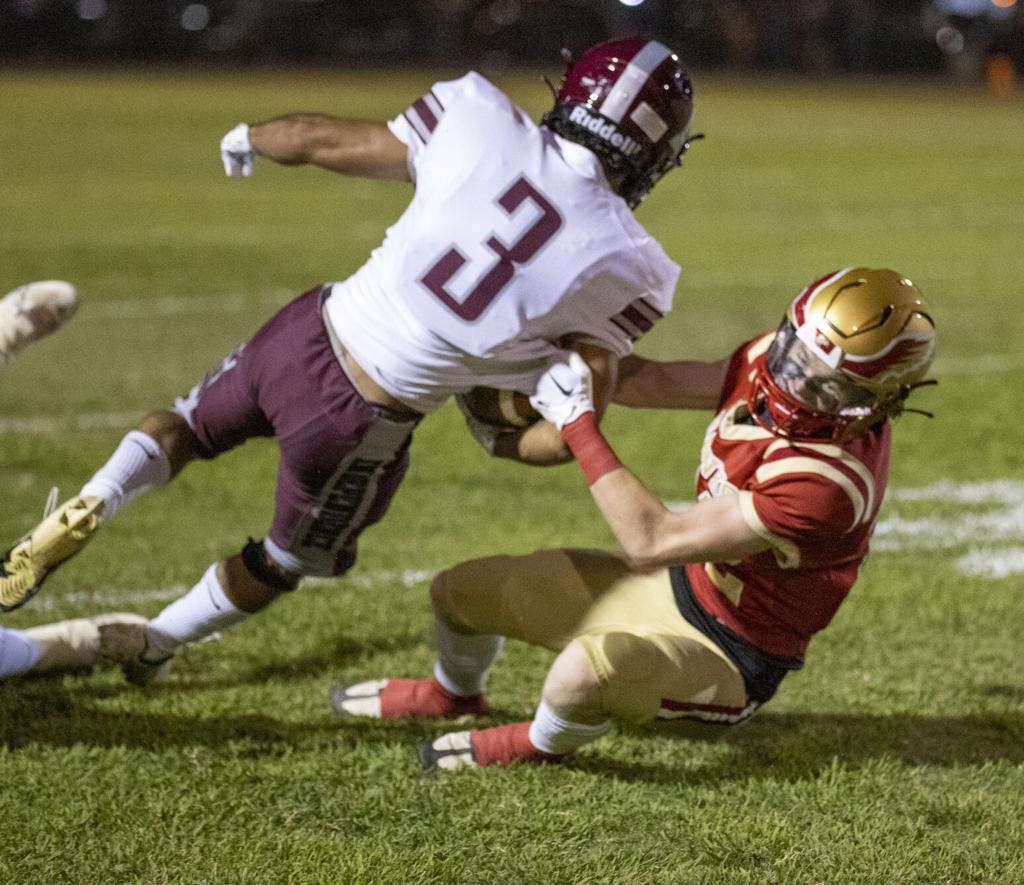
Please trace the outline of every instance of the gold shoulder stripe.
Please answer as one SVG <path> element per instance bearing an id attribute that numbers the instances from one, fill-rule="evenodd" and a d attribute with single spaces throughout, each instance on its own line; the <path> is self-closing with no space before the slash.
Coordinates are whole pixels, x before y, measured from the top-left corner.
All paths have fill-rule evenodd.
<path id="1" fill-rule="evenodd" d="M 736 415 L 741 407 L 747 408 L 745 403 L 739 402 L 723 414 L 716 429 L 717 435 L 724 440 L 738 440 L 751 441 L 772 438 L 773 434 L 759 425 L 755 424 L 736 423 Z"/>
<path id="2" fill-rule="evenodd" d="M 765 334 L 751 344 L 747 351 L 746 358 L 748 363 L 752 362 L 767 351 L 776 334 L 774 331 Z"/>
<path id="3" fill-rule="evenodd" d="M 797 568 L 800 564 L 800 551 L 795 543 L 776 534 L 767 529 L 756 510 L 753 501 L 753 493 L 748 490 L 740 490 L 738 494 L 742 514 L 749 528 L 771 546 L 777 562 L 780 568 L 787 569 Z"/>
<path id="4" fill-rule="evenodd" d="M 755 474 L 757 482 L 765 482 L 782 475 L 793 473 L 810 473 L 824 477 L 832 481 L 844 491 L 850 500 L 854 510 L 854 519 L 846 531 L 852 530 L 861 520 L 865 512 L 865 499 L 854 483 L 841 471 L 824 461 L 814 458 L 795 455 L 760 465 Z"/>
<path id="5" fill-rule="evenodd" d="M 873 474 L 867 466 L 848 452 L 836 445 L 820 443 L 798 442 L 779 440 L 768 447 L 763 458 L 767 458 L 775 452 L 785 448 L 791 448 L 796 451 L 803 450 L 814 451 L 837 461 L 857 475 L 864 484 L 866 495 L 866 502 L 861 522 L 866 522 L 874 515 L 876 496 L 875 482 Z"/>

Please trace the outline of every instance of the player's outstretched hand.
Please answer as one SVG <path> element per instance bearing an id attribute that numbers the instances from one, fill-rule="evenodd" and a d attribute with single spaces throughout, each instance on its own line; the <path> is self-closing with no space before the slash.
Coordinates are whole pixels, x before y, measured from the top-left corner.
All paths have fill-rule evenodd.
<path id="1" fill-rule="evenodd" d="M 227 133 L 222 139 L 220 145 L 221 155 L 224 165 L 226 175 L 233 178 L 251 177 L 253 170 L 253 165 L 256 153 L 250 142 L 248 124 L 240 123 Z"/>
<path id="2" fill-rule="evenodd" d="M 585 413 L 594 411 L 591 371 L 579 353 L 571 352 L 567 361 L 554 362 L 540 378 L 535 392 L 530 401 L 534 408 L 546 419 L 561 429 L 575 421 Z"/>

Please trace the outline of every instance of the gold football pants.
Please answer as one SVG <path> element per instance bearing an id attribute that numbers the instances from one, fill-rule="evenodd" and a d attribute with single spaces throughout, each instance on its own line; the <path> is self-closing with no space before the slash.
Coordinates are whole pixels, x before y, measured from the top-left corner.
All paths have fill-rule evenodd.
<path id="1" fill-rule="evenodd" d="M 451 610 L 462 624 L 478 633 L 497 634 L 559 651 L 575 638 L 584 646 L 600 682 L 604 712 L 626 722 L 640 723 L 658 719 L 694 719 L 731 725 L 751 714 L 757 705 L 749 701 L 740 672 L 722 650 L 683 618 L 676 606 L 667 569 L 649 573 L 633 572 L 617 554 L 594 550 L 561 549 L 540 551 L 524 556 L 494 556 L 467 562 L 441 573 L 437 579 Z"/>

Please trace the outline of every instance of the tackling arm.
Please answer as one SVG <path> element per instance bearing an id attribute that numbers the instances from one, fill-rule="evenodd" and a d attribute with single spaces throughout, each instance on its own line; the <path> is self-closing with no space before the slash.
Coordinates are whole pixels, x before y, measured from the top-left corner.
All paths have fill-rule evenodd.
<path id="1" fill-rule="evenodd" d="M 584 472 L 596 503 L 635 567 L 646 569 L 686 562 L 723 561 L 738 559 L 769 548 L 768 544 L 746 523 L 737 494 L 706 500 L 685 511 L 672 512 L 621 463 L 601 433 L 592 406 L 589 371 L 585 363 L 573 354 L 568 363 L 554 366 L 542 378 L 532 402 L 545 416 L 560 428 L 564 440 Z"/>
<path id="2" fill-rule="evenodd" d="M 686 361 L 660 362 L 630 354 L 620 362 L 617 385 L 611 397 L 613 403 L 634 408 L 714 409 L 717 405 L 729 365 L 729 358 L 713 362 Z"/>
<path id="3" fill-rule="evenodd" d="M 591 494 L 633 565 L 638 568 L 647 569 L 689 562 L 720 562 L 740 559 L 767 549 L 769 545 L 748 526 L 741 509 L 739 495 L 733 494 L 707 499 L 684 511 L 672 512 L 623 465 L 603 475 L 591 485 Z"/>

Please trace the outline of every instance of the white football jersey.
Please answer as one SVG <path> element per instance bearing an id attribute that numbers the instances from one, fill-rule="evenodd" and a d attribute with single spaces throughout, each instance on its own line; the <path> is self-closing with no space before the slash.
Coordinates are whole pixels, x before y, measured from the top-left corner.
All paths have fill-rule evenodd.
<path id="1" fill-rule="evenodd" d="M 621 355 L 669 309 L 680 269 L 638 223 L 624 200 L 613 192 L 594 153 L 537 125 L 501 91 L 475 72 L 455 81 L 441 82 L 388 126 L 408 146 L 409 166 L 415 185 L 414 199 L 366 264 L 348 280 L 335 284 L 325 306 L 328 323 L 361 367 L 393 397 L 424 413 L 438 408 L 449 396 L 477 385 L 532 393 L 540 373 L 559 352 L 559 342 L 572 335 Z"/>

